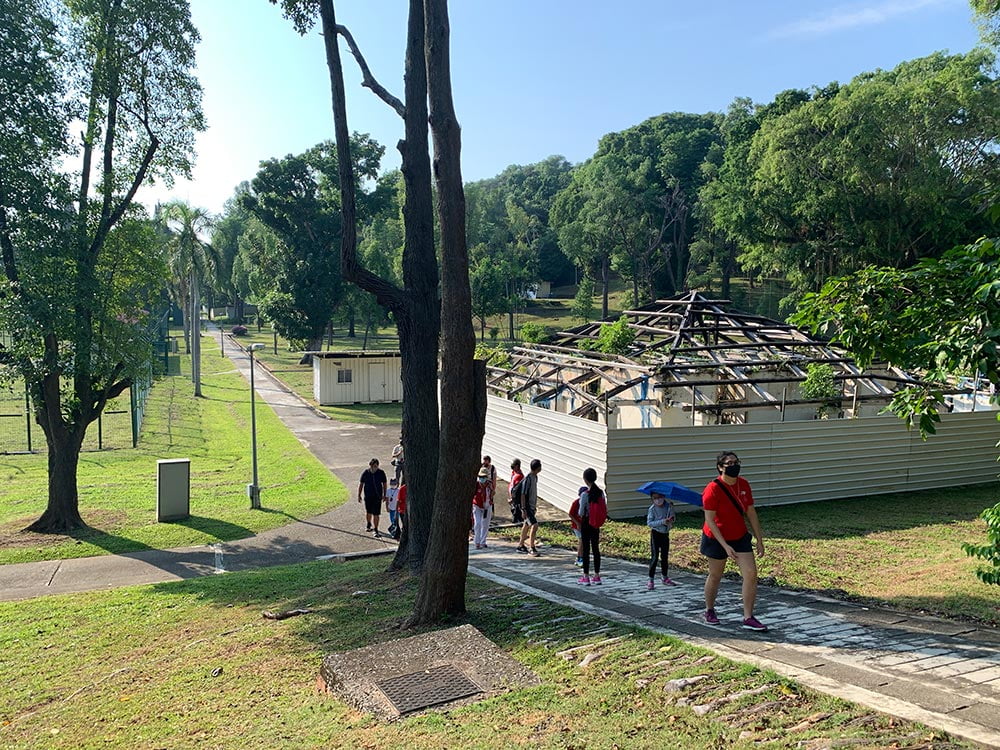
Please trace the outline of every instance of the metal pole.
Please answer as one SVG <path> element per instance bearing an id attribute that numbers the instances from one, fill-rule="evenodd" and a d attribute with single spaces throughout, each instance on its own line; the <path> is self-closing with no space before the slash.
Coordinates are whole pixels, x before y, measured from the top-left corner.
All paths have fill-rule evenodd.
<path id="1" fill-rule="evenodd" d="M 787 391 L 787 387 L 783 389 L 782 393 L 781 406 L 781 422 L 785 422 L 785 406 Z"/>
<path id="2" fill-rule="evenodd" d="M 250 349 L 250 378 L 251 400 L 251 425 L 252 447 L 252 475 L 251 504 L 251 509 L 260 509 L 260 494 L 258 482 L 258 468 L 255 411 L 254 359 L 253 351 L 254 350 Z"/>
<path id="3" fill-rule="evenodd" d="M 31 411 L 30 392 L 28 382 L 26 378 L 25 383 L 25 393 L 26 415 L 27 443 L 27 449 L 30 454 L 32 451 L 31 419 Z"/>
<path id="4" fill-rule="evenodd" d="M 195 391 L 194 389 L 195 396 L 202 397 L 201 380 L 201 368 L 200 325 L 200 309 L 201 305 L 200 290 L 200 281 L 197 276 L 193 275 L 194 303 L 194 315 L 192 321 L 192 353 L 193 357 L 192 368 L 194 379 Z"/>
<path id="5" fill-rule="evenodd" d="M 130 405 L 132 436 L 132 447 L 136 449 L 138 438 L 138 417 L 137 408 L 136 385 L 134 381 L 129 390 L 130 394 Z"/>
<path id="6" fill-rule="evenodd" d="M 975 412 L 977 404 L 977 396 L 979 388 L 980 382 L 980 375 L 978 369 L 977 369 L 973 385 L 971 412 Z"/>
<path id="7" fill-rule="evenodd" d="M 220 328 L 220 338 L 221 356 L 225 359 L 225 349 L 224 340 L 225 334 L 224 329 Z"/>

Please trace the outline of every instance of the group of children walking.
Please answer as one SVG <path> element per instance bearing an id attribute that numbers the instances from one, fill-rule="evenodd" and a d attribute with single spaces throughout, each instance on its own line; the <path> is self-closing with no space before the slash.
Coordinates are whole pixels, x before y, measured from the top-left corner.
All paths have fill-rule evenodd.
<path id="1" fill-rule="evenodd" d="M 743 628 L 763 632 L 769 629 L 753 615 L 757 585 L 757 557 L 764 555 L 764 541 L 749 482 L 740 476 L 741 462 L 735 453 L 724 451 L 718 455 L 716 462 L 718 476 L 707 485 L 701 496 L 705 517 L 699 550 L 707 560 L 709 570 L 705 583 L 705 623 L 719 624 L 715 605 L 718 590 L 728 559 L 739 566 L 742 582 Z M 583 473 L 583 483 L 569 510 L 571 524 L 578 541 L 576 565 L 583 570 L 578 582 L 584 586 L 602 585 L 601 568 L 600 530 L 607 518 L 607 503 L 604 490 L 597 484 L 597 471 L 588 467 Z M 513 459 L 509 486 L 509 498 L 512 521 L 522 524 L 516 552 L 540 557 L 536 544 L 537 524 L 538 477 L 542 468 L 540 459 L 531 460 L 529 473 L 522 472 L 520 459 Z M 653 491 L 646 517 L 650 538 L 647 590 L 654 590 L 658 565 L 663 586 L 676 586 L 668 573 L 671 529 L 676 518 L 672 502 L 663 494 Z M 486 455 L 478 471 L 470 521 L 470 540 L 478 550 L 488 548 L 487 536 L 494 511 L 497 471 L 490 457 Z M 372 459 L 369 471 L 362 475 L 358 493 L 359 503 L 364 492 L 370 531 L 374 520 L 374 533 L 378 536 L 378 491 L 368 492 L 368 485 L 386 485 L 385 474 L 378 469 L 378 459 Z M 390 532 L 397 539 L 405 512 L 405 477 L 390 481 L 385 500 L 391 521 Z"/>
<path id="2" fill-rule="evenodd" d="M 596 483 L 597 471 L 588 467 L 583 474 L 584 485 L 579 488 L 578 496 L 571 505 L 569 512 L 572 528 L 578 540 L 576 565 L 584 570 L 578 582 L 586 586 L 602 584 L 601 575 L 600 530 L 607 518 L 607 504 L 604 490 Z M 537 475 L 541 469 L 541 463 L 537 459 L 531 462 L 531 473 L 526 476 L 521 470 L 521 459 L 514 459 L 511 465 L 512 474 L 508 488 L 512 520 L 523 525 L 517 551 L 540 557 L 535 544 L 537 521 L 535 515 L 537 499 Z M 657 563 L 660 562 L 663 584 L 669 586 L 676 585 L 668 576 L 669 532 L 676 518 L 673 507 L 664 496 L 654 493 L 647 515 L 647 524 L 650 529 L 651 556 L 647 589 L 653 590 Z M 493 501 L 496 485 L 496 471 L 490 456 L 484 456 L 477 478 L 477 483 L 472 505 L 472 539 L 476 549 L 488 548 L 487 535 L 493 515 Z"/>

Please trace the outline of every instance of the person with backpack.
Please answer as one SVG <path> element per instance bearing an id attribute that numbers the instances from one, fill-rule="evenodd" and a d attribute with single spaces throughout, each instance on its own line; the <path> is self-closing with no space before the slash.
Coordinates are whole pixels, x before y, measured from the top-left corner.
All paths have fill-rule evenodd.
<path id="1" fill-rule="evenodd" d="M 760 632 L 769 630 L 753 614 L 757 589 L 757 565 L 752 543 L 751 530 L 756 542 L 757 556 L 764 556 L 764 546 L 760 523 L 754 505 L 754 500 L 749 482 L 740 476 L 742 462 L 734 452 L 724 451 L 717 456 L 718 477 L 708 483 L 703 492 L 703 504 L 705 519 L 700 547 L 701 554 L 708 558 L 709 570 L 704 589 L 706 609 L 704 617 L 706 622 L 713 625 L 720 623 L 715 608 L 717 592 L 728 558 L 738 563 L 742 579 L 743 628 Z"/>
<path id="2" fill-rule="evenodd" d="M 571 518 L 579 527 L 581 534 L 580 547 L 578 555 L 582 559 L 583 575 L 578 579 L 579 583 L 586 586 L 603 584 L 600 574 L 601 563 L 600 548 L 600 530 L 607 518 L 607 506 L 604 491 L 596 484 L 597 474 L 595 469 L 589 467 L 582 473 L 586 487 L 572 505 L 570 511 Z M 591 553 L 593 557 L 594 576 L 590 577 L 590 563 Z"/>
<path id="3" fill-rule="evenodd" d="M 511 464 L 511 476 L 508 487 L 509 498 L 508 500 L 513 524 L 523 524 L 523 515 L 521 505 L 521 497 L 523 488 L 521 485 L 524 475 L 521 469 L 521 463 L 519 458 L 515 458 Z"/>
<path id="4" fill-rule="evenodd" d="M 521 482 L 521 505 L 524 519 L 518 545 L 515 551 L 525 554 L 529 554 L 534 557 L 541 556 L 536 546 L 536 539 L 538 524 L 536 516 L 538 495 L 538 476 L 543 468 L 540 459 L 533 459 L 530 464 L 530 471 Z"/>
<path id="5" fill-rule="evenodd" d="M 472 502 L 473 526 L 473 538 L 476 549 L 482 549 L 488 546 L 486 542 L 490 521 L 492 517 L 493 497 L 488 469 L 484 465 L 478 472 L 476 488 Z"/>

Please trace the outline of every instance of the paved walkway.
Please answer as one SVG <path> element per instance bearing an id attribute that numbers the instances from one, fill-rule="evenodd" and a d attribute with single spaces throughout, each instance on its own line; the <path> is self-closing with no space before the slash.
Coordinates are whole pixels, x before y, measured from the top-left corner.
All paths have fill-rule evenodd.
<path id="1" fill-rule="evenodd" d="M 601 586 L 584 587 L 576 582 L 581 572 L 574 565 L 575 554 L 564 550 L 548 549 L 537 559 L 515 553 L 512 545 L 491 541 L 488 550 L 470 550 L 470 572 L 532 595 L 614 620 L 657 630 L 710 649 L 739 662 L 749 662 L 787 676 L 811 688 L 1000 748 L 1000 632 L 994 629 L 851 604 L 819 596 L 761 587 L 755 614 L 772 629 L 765 634 L 741 630 L 742 610 L 739 581 L 722 581 L 716 607 L 722 622 L 714 627 L 703 622 L 703 576 L 678 572 L 671 574 L 678 585 L 646 591 L 646 565 L 603 557 Z"/>
<path id="2" fill-rule="evenodd" d="M 772 630 L 761 635 L 740 629 L 739 583 L 724 581 L 716 605 L 723 623 L 711 627 L 702 620 L 702 576 L 677 572 L 678 587 L 645 590 L 645 565 L 604 558 L 603 586 L 579 587 L 572 552 L 544 547 L 539 559 L 520 555 L 504 542 L 492 542 L 488 550 L 470 550 L 470 572 L 539 597 L 611 619 L 656 630 L 711 649 L 737 661 L 771 669 L 815 689 L 1000 749 L 1000 630 L 845 603 L 823 597 L 762 587 L 756 613 Z M 363 515 L 356 502 L 351 501 L 333 511 L 240 541 L 216 545 L 71 560 L 0 566 L 0 600 L 164 581 L 335 556 L 392 552 L 393 542 L 374 539 L 362 531 Z M 386 456 L 398 437 L 396 429 L 344 424 L 325 419 L 266 373 L 257 372 L 257 391 L 306 446 L 353 491 L 357 476 L 372 455 Z M 246 355 L 227 344 L 227 355 L 246 376 L 249 364 Z M 262 471 L 263 499 L 266 508 L 266 478 Z"/>

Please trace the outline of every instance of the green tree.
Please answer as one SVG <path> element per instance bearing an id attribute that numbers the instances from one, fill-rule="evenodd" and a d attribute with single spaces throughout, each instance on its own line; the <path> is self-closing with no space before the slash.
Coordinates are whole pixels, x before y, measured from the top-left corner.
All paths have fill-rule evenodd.
<path id="1" fill-rule="evenodd" d="M 193 345 L 192 331 L 197 332 L 197 312 L 192 305 L 196 284 L 203 284 L 214 276 L 218 263 L 214 247 L 204 239 L 215 224 L 206 210 L 191 206 L 183 201 L 174 201 L 158 208 L 158 216 L 165 229 L 164 237 L 170 273 L 170 290 L 173 300 L 183 311 L 183 332 L 187 353 L 191 353 Z"/>
<path id="2" fill-rule="evenodd" d="M 467 228 L 470 247 L 478 248 L 474 262 L 488 262 L 501 269 L 505 287 L 503 295 L 508 322 L 508 338 L 514 338 L 515 318 L 526 302 L 528 290 L 541 280 L 564 284 L 571 279 L 572 266 L 560 250 L 556 232 L 549 224 L 549 214 L 555 195 L 569 183 L 571 167 L 562 156 L 553 156 L 541 162 L 525 166 L 513 165 L 494 178 L 465 185 Z"/>
<path id="3" fill-rule="evenodd" d="M 585 323 L 591 321 L 594 316 L 594 310 L 593 297 L 595 290 L 594 280 L 585 274 L 579 283 L 572 307 L 573 316 Z"/>
<path id="4" fill-rule="evenodd" d="M 472 311 L 480 326 L 480 339 L 485 341 L 486 325 L 488 317 L 500 314 L 508 310 L 508 299 L 506 293 L 506 281 L 504 268 L 493 261 L 483 244 L 472 248 L 471 255 L 470 279 L 472 298 Z"/>
<path id="5" fill-rule="evenodd" d="M 0 231 L 4 276 L 0 297 L 2 325 L 13 333 L 15 344 L 7 362 L 28 382 L 35 418 L 45 434 L 48 451 L 48 504 L 42 516 L 28 528 L 41 532 L 64 532 L 83 526 L 77 484 L 78 454 L 88 426 L 99 417 L 109 400 L 124 392 L 150 360 L 149 343 L 141 333 L 147 301 L 164 279 L 154 231 L 132 204 L 138 188 L 153 178 L 169 181 L 174 174 L 189 174 L 194 132 L 203 127 L 198 83 L 191 73 L 198 34 L 190 21 L 187 0 L 64 0 L 66 14 L 57 14 L 50 3 L 3 3 L 4 30 L 0 37 L 5 64 L 0 67 L 0 91 L 4 92 L 0 142 Z M 83 130 L 77 152 L 61 135 L 77 120 Z M 80 173 L 63 173 L 62 163 L 80 164 Z M 6 63 L 9 59 L 24 62 L 26 67 Z"/>
<path id="6" fill-rule="evenodd" d="M 237 188 L 233 196 L 227 200 L 222 213 L 213 224 L 211 236 L 211 246 L 215 249 L 216 257 L 215 273 L 212 281 L 217 292 L 225 296 L 233 308 L 234 322 L 241 323 L 245 322 L 244 300 L 248 291 L 237 283 L 238 275 L 234 272 L 240 247 L 240 238 L 246 230 L 251 215 L 241 206 L 241 196 L 250 191 L 249 182 L 243 182 Z"/>
<path id="7" fill-rule="evenodd" d="M 564 201 L 557 198 L 557 219 L 563 251 L 575 259 L 582 269 L 601 260 L 601 277 L 604 282 L 603 253 L 608 253 L 611 267 L 632 284 L 632 301 L 637 304 L 661 295 L 672 295 L 684 286 L 690 255 L 689 246 L 697 230 L 695 206 L 704 177 L 702 162 L 720 138 L 717 116 L 667 112 L 624 131 L 603 136 L 594 157 L 576 171 Z"/>
<path id="8" fill-rule="evenodd" d="M 621 355 L 627 353 L 635 338 L 635 332 L 629 325 L 628 316 L 622 315 L 613 323 L 603 324 L 598 334 L 596 349 L 605 353 Z"/>
<path id="9" fill-rule="evenodd" d="M 938 259 L 924 259 L 912 268 L 870 267 L 848 276 L 829 279 L 818 293 L 806 294 L 792 322 L 829 335 L 850 350 L 862 369 L 879 359 L 907 370 L 923 370 L 930 382 L 944 382 L 949 376 L 983 374 L 991 383 L 1000 383 L 1000 237 L 954 248 Z M 911 426 L 918 426 L 924 436 L 933 433 L 940 419 L 941 393 L 935 389 L 910 389 L 898 392 L 890 407 Z M 987 563 L 977 573 L 984 582 L 1000 585 L 1000 504 L 982 514 L 988 525 L 987 544 L 966 544 L 966 551 Z"/>
<path id="10" fill-rule="evenodd" d="M 321 348 L 323 334 L 335 310 L 343 299 L 343 286 L 337 249 L 341 231 L 341 218 L 339 204 L 337 156 L 333 142 L 324 142 L 299 155 L 264 161 L 246 193 L 240 199 L 242 208 L 251 213 L 280 238 L 281 243 L 273 245 L 277 273 L 270 278 L 268 289 L 259 300 L 262 313 L 286 339 L 301 342 L 307 352 Z M 367 136 L 354 134 L 352 151 L 356 180 L 374 179 L 384 149 Z"/>
<path id="11" fill-rule="evenodd" d="M 981 38 L 985 44 L 996 46 L 1000 45 L 1000 0 L 970 0 L 970 3 L 980 25 Z"/>
<path id="12" fill-rule="evenodd" d="M 716 194 L 720 203 L 714 213 L 715 224 L 743 248 L 742 265 L 766 273 L 785 273 L 799 290 L 815 289 L 830 275 L 847 273 L 872 263 L 902 267 L 988 232 L 991 227 L 978 210 L 976 195 L 997 179 L 996 136 L 1000 129 L 1000 87 L 992 72 L 993 57 L 980 48 L 964 55 L 937 54 L 899 64 L 895 69 L 862 74 L 844 86 L 836 84 L 809 93 L 787 92 L 739 127 L 742 136 L 731 141 L 720 176 L 728 188 Z"/>

